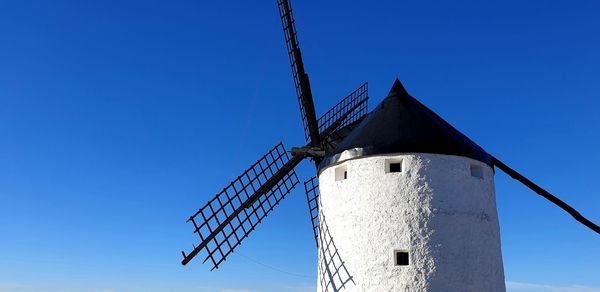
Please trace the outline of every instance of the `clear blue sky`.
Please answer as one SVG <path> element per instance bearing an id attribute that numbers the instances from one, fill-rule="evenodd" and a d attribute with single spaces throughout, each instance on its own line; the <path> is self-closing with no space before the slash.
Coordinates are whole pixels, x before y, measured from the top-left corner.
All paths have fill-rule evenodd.
<path id="1" fill-rule="evenodd" d="M 56 1 L 3 1 L 0 5 L 0 291 L 22 292 L 121 291 L 312 291 L 315 285 L 316 257 L 304 195 L 298 187 L 218 271 L 212 272 L 198 260 L 183 268 L 180 251 L 197 241 L 184 219 L 281 139 L 287 147 L 302 144 L 303 136 L 275 1 Z M 597 186 L 600 175 L 600 5 L 595 1 L 394 1 L 297 1 L 293 2 L 306 66 L 311 78 L 318 115 L 366 80 L 370 82 L 371 108 L 383 98 L 398 76 L 408 91 L 488 150 L 580 210 L 592 220 L 600 223 L 600 193 Z M 600 237 L 500 172 L 496 178 L 505 272 L 511 291 L 600 291 Z M 304 163 L 298 172 L 303 179 L 311 176 L 312 166 Z"/>

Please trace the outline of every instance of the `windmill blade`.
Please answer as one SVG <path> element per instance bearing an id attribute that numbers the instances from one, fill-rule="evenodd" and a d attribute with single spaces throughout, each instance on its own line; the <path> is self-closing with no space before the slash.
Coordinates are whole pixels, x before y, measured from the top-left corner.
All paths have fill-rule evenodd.
<path id="1" fill-rule="evenodd" d="M 345 117 L 335 130 L 342 128 L 358 120 L 368 113 L 368 83 L 366 82 L 360 86 L 346 97 L 339 102 L 333 107 L 318 119 L 319 131 L 322 132 L 341 118 L 341 117 Z"/>
<path id="2" fill-rule="evenodd" d="M 324 114 L 318 119 L 319 126 L 319 130 L 321 133 L 321 138 L 325 151 L 328 151 L 334 149 L 340 141 L 344 139 L 368 112 L 368 83 L 366 82 L 355 90 Z M 324 134 L 330 126 L 329 133 L 331 134 Z"/>
<path id="3" fill-rule="evenodd" d="M 294 169 L 305 157 L 296 154 L 290 159 L 282 143 L 279 143 L 245 171 L 188 219 L 193 224 L 195 233 L 199 236 L 201 243 L 197 246 L 187 255 L 183 252 L 182 264 L 185 265 L 200 252 L 204 251 L 206 255 L 204 262 L 210 260 L 215 270 L 234 250 L 279 203 L 299 182 Z"/>
<path id="4" fill-rule="evenodd" d="M 318 263 L 321 273 L 319 276 L 320 291 L 327 291 L 337 292 L 342 290 L 350 282 L 356 284 L 346 267 L 345 263 L 342 259 L 328 228 L 324 213 L 319 211 L 319 225 L 318 248 Z"/>
<path id="5" fill-rule="evenodd" d="M 315 147 L 320 145 L 320 139 L 313 99 L 308 76 L 305 71 L 297 36 L 291 5 L 289 0 L 278 0 L 278 6 L 281 20 L 284 32 L 285 40 L 293 76 L 295 88 L 298 100 L 305 132 L 305 139 L 310 145 Z"/>
<path id="6" fill-rule="evenodd" d="M 318 177 L 313 177 L 304 183 L 313 231 L 317 246 L 318 252 L 318 263 L 321 273 L 319 276 L 319 284 L 322 291 L 329 291 L 336 292 L 341 290 L 350 282 L 354 283 L 353 277 L 350 274 L 344 262 L 341 258 L 340 254 L 330 233 L 323 212 L 320 212 L 319 195 L 320 195 L 318 181 Z"/>
<path id="7" fill-rule="evenodd" d="M 492 164 L 503 171 L 510 176 L 535 192 L 539 195 L 545 198 L 553 203 L 571 215 L 574 219 L 595 232 L 600 234 L 600 227 L 588 219 L 583 216 L 575 209 L 566 203 L 542 188 L 521 174 L 511 168 L 496 158 L 492 156 Z"/>
<path id="8" fill-rule="evenodd" d="M 306 196 L 309 209 L 309 213 L 312 225 L 314 236 L 317 245 L 318 247 L 319 223 L 319 192 L 318 177 L 313 177 L 304 183 Z"/>

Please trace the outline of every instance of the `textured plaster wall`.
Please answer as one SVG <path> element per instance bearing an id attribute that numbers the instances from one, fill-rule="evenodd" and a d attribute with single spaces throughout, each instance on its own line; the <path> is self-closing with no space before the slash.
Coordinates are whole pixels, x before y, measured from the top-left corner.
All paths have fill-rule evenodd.
<path id="1" fill-rule="evenodd" d="M 431 154 L 405 154 L 401 155 L 374 156 L 350 160 L 324 169 L 319 176 L 321 209 L 339 253 L 354 281 L 342 291 L 505 291 L 503 267 L 492 168 L 478 161 L 458 156 Z M 394 250 L 409 250 L 409 266 L 394 266 Z M 403 169 L 401 173 L 386 173 L 386 159 L 402 159 Z M 347 166 L 347 179 L 335 182 L 335 167 Z M 473 177 L 470 169 L 472 164 L 482 166 L 483 178 Z M 324 290 L 318 285 L 318 291 Z"/>

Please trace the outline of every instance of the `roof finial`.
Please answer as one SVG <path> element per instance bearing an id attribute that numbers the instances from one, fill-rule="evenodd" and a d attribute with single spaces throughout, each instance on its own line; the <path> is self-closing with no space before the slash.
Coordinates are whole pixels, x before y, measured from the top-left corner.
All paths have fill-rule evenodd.
<path id="1" fill-rule="evenodd" d="M 389 96 L 394 95 L 403 96 L 408 95 L 408 93 L 398 78 L 397 77 L 388 95 Z"/>

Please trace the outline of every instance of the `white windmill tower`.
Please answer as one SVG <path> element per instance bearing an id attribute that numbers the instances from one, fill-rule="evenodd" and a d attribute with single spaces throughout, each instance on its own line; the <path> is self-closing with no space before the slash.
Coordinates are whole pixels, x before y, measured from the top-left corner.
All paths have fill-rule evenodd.
<path id="1" fill-rule="evenodd" d="M 319 175 L 321 216 L 325 218 L 328 230 L 347 269 L 354 277 L 354 283 L 348 285 L 348 291 L 505 291 L 504 279 L 491 156 L 407 93 L 397 79 L 389 94 L 320 164 Z"/>
<path id="2" fill-rule="evenodd" d="M 496 159 L 425 106 L 409 95 L 397 79 L 388 96 L 370 114 L 367 109 L 368 91 L 365 83 L 317 119 L 308 77 L 304 68 L 289 0 L 277 0 L 307 143 L 304 147 L 292 148 L 290 157 L 280 142 L 188 218 L 201 242 L 188 254 L 182 252 L 184 266 L 201 252 L 214 269 L 218 268 L 299 182 L 294 168 L 307 157 L 315 162 L 317 175 L 304 183 L 318 252 L 318 291 L 505 291 L 493 176 L 495 167 L 502 170 L 566 211 L 578 221 L 600 234 L 600 227 L 580 215 L 577 211 Z"/>

